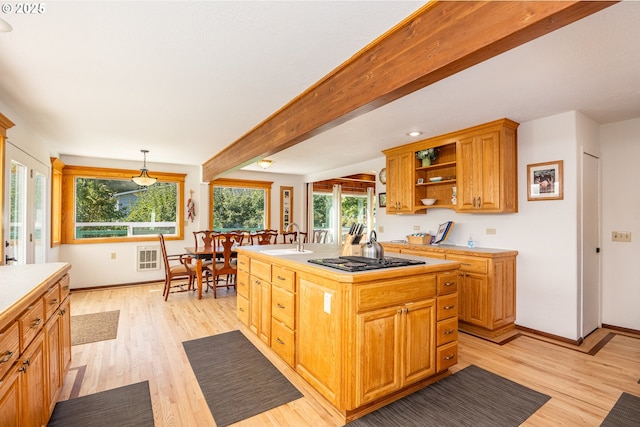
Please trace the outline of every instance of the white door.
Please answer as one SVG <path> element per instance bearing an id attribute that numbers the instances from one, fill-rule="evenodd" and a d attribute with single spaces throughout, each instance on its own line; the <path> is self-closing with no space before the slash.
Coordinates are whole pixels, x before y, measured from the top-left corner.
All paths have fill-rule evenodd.
<path id="1" fill-rule="evenodd" d="M 600 202 L 599 179 L 599 159 L 587 153 L 583 153 L 582 204 L 582 271 L 581 332 L 580 336 L 582 339 L 601 325 L 600 316 L 601 310 L 600 267 Z"/>
<path id="2" fill-rule="evenodd" d="M 16 147 L 8 141 L 6 145 L 6 161 L 5 168 L 7 175 L 5 190 L 5 217 L 4 223 L 5 251 L 5 263 L 22 265 L 46 262 L 46 243 L 48 239 L 47 211 L 46 207 L 48 191 L 47 179 L 48 175 L 48 167 L 43 164 Z"/>

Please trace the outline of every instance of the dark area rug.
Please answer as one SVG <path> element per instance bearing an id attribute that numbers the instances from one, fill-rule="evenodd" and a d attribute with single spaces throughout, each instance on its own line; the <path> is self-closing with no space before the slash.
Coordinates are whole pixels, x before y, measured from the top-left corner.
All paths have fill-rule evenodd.
<path id="1" fill-rule="evenodd" d="M 138 383 L 64 401 L 57 402 L 47 427 L 111 427 L 115 426 L 122 427 L 154 427 L 153 413 L 148 381 Z"/>
<path id="2" fill-rule="evenodd" d="M 455 374 L 352 422 L 347 425 L 353 427 L 383 426 L 448 427 L 470 426 L 477 427 L 512 427 L 520 425 L 545 403 L 550 397 L 475 366 L 471 365 Z"/>
<path id="3" fill-rule="evenodd" d="M 624 392 L 622 394 L 601 425 L 601 427 L 636 427 L 640 426 L 640 397 Z"/>
<path id="4" fill-rule="evenodd" d="M 218 427 L 227 426 L 287 403 L 303 396 L 239 330 L 229 332 L 182 343 L 204 396 Z"/>
<path id="5" fill-rule="evenodd" d="M 78 345 L 107 340 L 116 339 L 117 334 L 120 310 L 111 311 L 71 316 L 71 335 L 72 345 Z"/>

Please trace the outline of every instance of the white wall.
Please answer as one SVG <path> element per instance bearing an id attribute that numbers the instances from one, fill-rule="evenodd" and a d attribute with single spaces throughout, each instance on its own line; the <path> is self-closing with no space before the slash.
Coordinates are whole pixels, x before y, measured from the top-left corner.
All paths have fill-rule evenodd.
<path id="1" fill-rule="evenodd" d="M 640 198 L 637 193 L 640 182 L 640 168 L 637 163 L 640 158 L 640 118 L 601 126 L 602 164 L 603 213 L 602 224 L 603 303 L 602 312 L 603 323 L 632 329 L 640 330 L 640 313 L 638 309 L 640 300 L 640 264 L 639 260 L 640 248 Z M 632 242 L 611 242 L 612 231 L 628 231 L 632 233 Z"/>

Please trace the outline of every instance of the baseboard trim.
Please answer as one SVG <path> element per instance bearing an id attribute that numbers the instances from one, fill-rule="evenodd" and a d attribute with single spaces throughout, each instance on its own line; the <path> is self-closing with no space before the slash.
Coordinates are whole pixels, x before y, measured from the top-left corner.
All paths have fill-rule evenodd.
<path id="1" fill-rule="evenodd" d="M 71 288 L 71 292 L 77 292 L 97 290 L 102 290 L 116 288 L 137 286 L 150 284 L 163 283 L 163 280 L 153 280 L 151 281 L 147 281 L 127 283 L 123 284 L 103 285 L 92 287 L 87 287 Z"/>

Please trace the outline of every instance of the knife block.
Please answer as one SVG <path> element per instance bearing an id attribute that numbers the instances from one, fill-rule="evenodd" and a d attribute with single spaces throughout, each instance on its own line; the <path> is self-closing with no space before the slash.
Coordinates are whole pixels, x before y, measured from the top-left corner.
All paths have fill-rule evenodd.
<path id="1" fill-rule="evenodd" d="M 345 241 L 342 247 L 340 255 L 345 256 L 362 256 L 362 246 L 359 244 L 353 244 L 352 241 L 355 236 L 348 234 L 345 239 Z"/>

